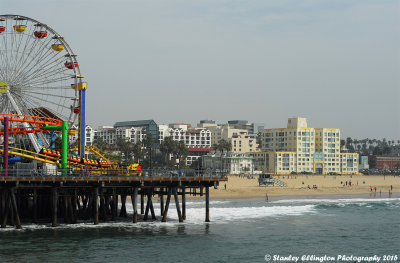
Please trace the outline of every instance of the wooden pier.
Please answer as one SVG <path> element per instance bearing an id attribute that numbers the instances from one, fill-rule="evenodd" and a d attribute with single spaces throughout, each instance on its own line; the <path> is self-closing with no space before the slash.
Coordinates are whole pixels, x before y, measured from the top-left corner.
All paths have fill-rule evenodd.
<path id="1" fill-rule="evenodd" d="M 226 177 L 213 175 L 189 176 L 164 175 L 144 176 L 128 176 L 121 174 L 114 175 L 100 174 L 83 174 L 70 172 L 67 177 L 62 173 L 51 175 L 30 175 L 28 172 L 26 176 L 0 176 L 0 219 L 1 229 L 9 225 L 20 229 L 23 223 L 37 223 L 46 224 L 50 223 L 54 227 L 61 223 L 74 224 L 80 221 L 91 221 L 96 225 L 102 222 L 114 221 L 118 218 L 124 218 L 128 216 L 126 209 L 126 203 L 129 196 L 133 206 L 132 223 L 138 223 L 139 217 L 144 221 L 157 219 L 153 201 L 157 197 L 160 201 L 160 215 L 162 222 L 166 222 L 172 197 L 174 200 L 179 222 L 186 220 L 186 196 L 205 196 L 205 222 L 210 222 L 209 203 L 209 187 L 217 187 L 221 181 L 227 181 Z"/>

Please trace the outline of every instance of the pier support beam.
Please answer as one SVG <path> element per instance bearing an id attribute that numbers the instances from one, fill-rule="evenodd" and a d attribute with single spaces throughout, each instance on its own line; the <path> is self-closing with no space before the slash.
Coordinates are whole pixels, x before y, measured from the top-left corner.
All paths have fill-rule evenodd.
<path id="1" fill-rule="evenodd" d="M 184 186 L 182 186 L 182 216 L 183 220 L 186 220 L 186 187 Z"/>
<path id="2" fill-rule="evenodd" d="M 72 204 L 73 214 L 73 218 L 72 223 L 74 224 L 78 223 L 77 222 L 78 213 L 77 210 L 79 206 L 79 200 L 77 194 L 77 190 L 76 187 L 73 191 Z"/>
<path id="3" fill-rule="evenodd" d="M 154 209 L 152 207 L 152 195 L 153 194 L 149 193 L 147 195 L 147 200 L 146 209 L 143 219 L 145 222 L 148 218 L 148 214 L 151 209 L 152 217 L 154 220 L 153 216 L 153 214 L 155 218 L 154 211 Z"/>
<path id="4" fill-rule="evenodd" d="M 161 216 L 163 216 L 164 210 L 164 195 L 162 192 L 160 195 L 160 212 Z"/>
<path id="5" fill-rule="evenodd" d="M 22 228 L 20 219 L 18 211 L 17 204 L 15 196 L 15 189 L 13 188 L 10 189 L 10 194 L 12 199 L 12 203 L 15 219 L 15 225 L 17 229 L 21 229 Z"/>
<path id="6" fill-rule="evenodd" d="M 35 189 L 37 188 L 33 189 L 33 208 L 32 206 L 33 211 L 32 216 L 33 216 L 32 221 L 33 223 L 37 223 L 37 189 Z"/>
<path id="7" fill-rule="evenodd" d="M 168 191 L 167 198 L 164 211 L 162 219 L 162 222 L 166 222 L 166 220 L 168 212 L 169 205 L 171 197 L 172 189 L 171 187 L 168 187 Z"/>
<path id="8" fill-rule="evenodd" d="M 62 198 L 64 206 L 64 222 L 67 223 L 68 223 L 68 207 L 67 194 L 66 190 L 65 190 L 63 198 Z"/>
<path id="9" fill-rule="evenodd" d="M 98 225 L 99 223 L 99 193 L 99 189 L 97 186 L 94 190 L 94 198 L 93 202 L 94 210 L 94 225 Z"/>
<path id="10" fill-rule="evenodd" d="M 104 223 L 105 222 L 107 221 L 107 217 L 106 204 L 105 198 L 103 190 L 102 189 L 100 196 L 100 211 L 99 211 L 101 219 L 102 219 Z"/>
<path id="11" fill-rule="evenodd" d="M 3 220 L 6 208 L 6 191 L 5 189 L 1 189 L 0 191 L 1 195 L 0 210 L 0 225 L 3 221 Z"/>
<path id="12" fill-rule="evenodd" d="M 57 225 L 57 215 L 58 197 L 58 189 L 54 187 L 52 189 L 52 227 L 56 227 Z"/>
<path id="13" fill-rule="evenodd" d="M 138 219 L 137 204 L 138 192 L 138 188 L 136 187 L 134 187 L 133 196 L 132 194 L 131 198 L 133 209 L 133 223 L 137 223 Z"/>
<path id="14" fill-rule="evenodd" d="M 114 213 L 114 218 L 118 216 L 118 194 L 116 193 L 116 189 L 114 186 L 113 191 L 113 198 L 114 208 L 113 215 Z"/>
<path id="15" fill-rule="evenodd" d="M 206 194 L 205 198 L 206 204 L 206 211 L 205 222 L 210 222 L 209 209 L 209 188 L 207 185 L 206 190 Z"/>
<path id="16" fill-rule="evenodd" d="M 177 191 L 177 187 L 175 187 L 173 192 L 175 201 L 176 208 L 178 216 L 179 222 L 183 222 L 183 220 L 180 207 Z"/>
<path id="17" fill-rule="evenodd" d="M 144 214 L 144 196 L 143 189 L 141 189 L 141 214 Z"/>
<path id="18" fill-rule="evenodd" d="M 127 217 L 126 206 L 126 194 L 121 194 L 121 204 L 120 215 L 118 216 L 123 217 Z"/>
<path id="19" fill-rule="evenodd" d="M 11 205 L 11 199 L 8 194 L 7 196 L 7 192 L 8 191 L 4 190 L 4 197 L 6 201 L 5 202 L 5 207 L 3 216 L 1 224 L 1 228 L 6 228 L 7 222 L 8 217 Z"/>
<path id="20" fill-rule="evenodd" d="M 150 210 L 152 217 L 153 220 L 157 219 L 156 218 L 156 217 L 153 205 L 152 199 L 152 195 L 150 193 Z"/>

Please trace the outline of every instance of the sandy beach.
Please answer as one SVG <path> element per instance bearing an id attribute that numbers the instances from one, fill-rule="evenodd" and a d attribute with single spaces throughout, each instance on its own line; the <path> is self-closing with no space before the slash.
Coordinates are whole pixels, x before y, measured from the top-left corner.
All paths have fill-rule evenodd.
<path id="1" fill-rule="evenodd" d="M 371 175 L 367 176 L 363 175 L 338 175 L 334 176 L 330 175 L 299 175 L 293 176 L 283 176 L 275 177 L 287 183 L 287 187 L 271 186 L 258 186 L 258 176 L 255 176 L 254 179 L 243 178 L 236 176 L 229 176 L 225 191 L 225 182 L 221 182 L 218 189 L 210 188 L 210 197 L 214 199 L 239 198 L 246 198 L 265 197 L 266 193 L 269 196 L 299 196 L 322 195 L 346 195 L 371 193 L 370 187 L 373 187 L 373 193 L 375 193 L 375 186 L 377 195 L 381 195 L 383 197 L 387 197 L 392 186 L 392 192 L 400 192 L 400 176 L 377 176 Z M 313 189 L 313 185 L 317 185 L 317 189 Z M 309 185 L 311 189 L 307 189 Z"/>

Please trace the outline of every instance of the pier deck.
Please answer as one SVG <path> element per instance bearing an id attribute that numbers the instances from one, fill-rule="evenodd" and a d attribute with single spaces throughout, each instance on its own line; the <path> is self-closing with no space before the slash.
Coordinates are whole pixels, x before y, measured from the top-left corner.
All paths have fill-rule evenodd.
<path id="1" fill-rule="evenodd" d="M 156 173 L 151 176 L 144 176 L 126 175 L 119 171 L 108 171 L 104 172 L 92 171 L 88 173 L 80 171 L 69 171 L 65 173 L 58 171 L 44 175 L 27 171 L 15 171 L 7 176 L 0 176 L 0 219 L 1 229 L 9 225 L 21 229 L 23 222 L 35 223 L 39 222 L 50 223 L 55 228 L 59 223 L 59 218 L 63 219 L 65 223 L 73 224 L 81 220 L 91 220 L 95 225 L 102 221 L 113 221 L 120 217 L 127 217 L 126 202 L 128 195 L 131 200 L 133 209 L 132 222 L 137 224 L 140 213 L 143 221 L 151 220 L 156 220 L 153 202 L 155 196 L 159 198 L 161 222 L 166 222 L 171 198 L 174 198 L 176 210 L 178 215 L 179 222 L 183 222 L 186 218 L 186 196 L 205 196 L 205 203 L 206 211 L 205 221 L 210 222 L 209 205 L 209 187 L 218 187 L 220 181 L 227 181 L 227 177 L 219 175 L 203 174 L 195 174 L 191 176 L 179 176 L 171 174 L 164 174 Z"/>

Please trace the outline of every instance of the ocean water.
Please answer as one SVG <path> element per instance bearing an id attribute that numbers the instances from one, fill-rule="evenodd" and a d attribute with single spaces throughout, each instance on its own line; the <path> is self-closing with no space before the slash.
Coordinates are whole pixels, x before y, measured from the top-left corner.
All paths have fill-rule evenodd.
<path id="1" fill-rule="evenodd" d="M 184 224 L 178 222 L 174 205 L 170 206 L 168 222 L 142 222 L 134 225 L 127 220 L 113 223 L 101 223 L 97 226 L 85 221 L 75 225 L 61 225 L 55 229 L 48 225 L 31 225 L 23 224 L 23 230 L 17 230 L 10 227 L 0 230 L 0 262 L 225 262 L 268 262 L 288 262 L 295 257 L 299 257 L 298 262 L 321 262 L 323 256 L 331 257 L 332 262 L 378 262 L 364 257 L 374 256 L 381 257 L 380 262 L 400 262 L 400 196 L 389 198 L 372 198 L 366 195 L 354 197 L 308 198 L 296 199 L 290 198 L 274 199 L 269 202 L 261 199 L 225 200 L 211 201 L 210 208 L 211 223 L 204 223 L 205 213 L 204 202 L 194 201 L 187 202 L 187 219 Z M 338 260 L 338 255 L 354 256 L 345 260 Z M 301 256 L 315 257 L 309 260 Z M 160 214 L 156 204 L 156 213 Z"/>

